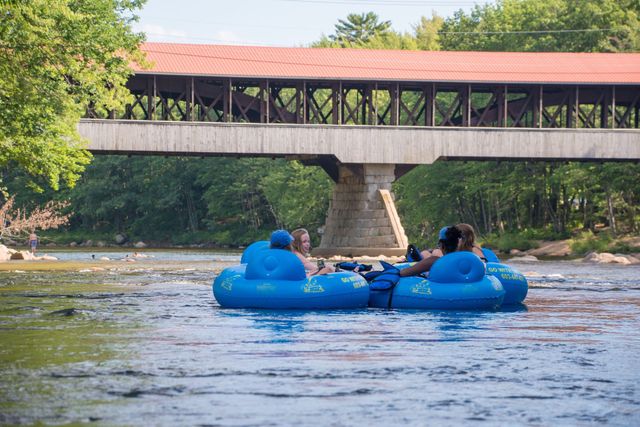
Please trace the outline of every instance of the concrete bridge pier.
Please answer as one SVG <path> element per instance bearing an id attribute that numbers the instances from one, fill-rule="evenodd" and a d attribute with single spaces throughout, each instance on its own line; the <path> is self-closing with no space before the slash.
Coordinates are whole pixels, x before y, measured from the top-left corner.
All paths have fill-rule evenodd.
<path id="1" fill-rule="evenodd" d="M 396 167 L 392 164 L 343 164 L 338 166 L 338 177 L 328 212 L 324 231 L 319 247 L 313 250 L 313 255 L 327 257 L 336 255 L 353 256 L 401 255 L 405 253 L 408 241 L 396 210 L 390 185 L 396 178 Z"/>

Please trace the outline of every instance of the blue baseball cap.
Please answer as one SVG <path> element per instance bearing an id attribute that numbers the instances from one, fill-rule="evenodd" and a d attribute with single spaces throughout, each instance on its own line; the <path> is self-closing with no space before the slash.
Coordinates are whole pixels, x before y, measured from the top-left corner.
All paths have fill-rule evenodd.
<path id="1" fill-rule="evenodd" d="M 294 239 L 292 235 L 287 231 L 282 229 L 274 231 L 271 235 L 270 242 L 272 248 L 284 248 L 291 244 Z"/>
<path id="2" fill-rule="evenodd" d="M 444 226 L 439 232 L 439 240 L 446 240 L 446 232 L 449 228 L 449 226 Z"/>

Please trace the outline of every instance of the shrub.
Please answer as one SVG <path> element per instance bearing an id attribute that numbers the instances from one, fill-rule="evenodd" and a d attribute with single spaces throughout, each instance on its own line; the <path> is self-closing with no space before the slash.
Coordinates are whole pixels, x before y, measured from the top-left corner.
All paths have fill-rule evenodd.
<path id="1" fill-rule="evenodd" d="M 591 231 L 580 232 L 582 233 L 570 240 L 570 246 L 573 252 L 577 254 L 583 254 L 594 251 L 597 252 L 603 252 L 607 251 L 611 243 L 611 236 L 605 233 L 603 233 L 596 235 Z"/>
<path id="2" fill-rule="evenodd" d="M 534 247 L 531 238 L 523 234 L 506 233 L 501 235 L 494 235 L 486 236 L 484 243 L 485 246 L 498 249 L 499 251 L 507 253 L 513 249 L 517 249 L 523 251 L 530 249 Z"/>

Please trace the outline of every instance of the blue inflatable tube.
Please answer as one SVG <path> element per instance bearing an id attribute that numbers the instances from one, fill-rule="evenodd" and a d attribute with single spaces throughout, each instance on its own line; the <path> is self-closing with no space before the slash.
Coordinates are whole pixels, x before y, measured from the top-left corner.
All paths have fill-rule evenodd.
<path id="1" fill-rule="evenodd" d="M 510 266 L 503 264 L 492 250 L 487 248 L 482 248 L 482 252 L 487 260 L 487 274 L 498 278 L 503 286 L 506 292 L 503 305 L 515 305 L 523 303 L 528 293 L 528 283 L 525 277 L 516 269 Z"/>
<path id="2" fill-rule="evenodd" d="M 228 308 L 300 309 L 344 309 L 366 307 L 369 299 L 369 286 L 365 279 L 357 273 L 344 272 L 308 277 L 300 260 L 291 252 L 280 249 L 271 249 L 258 244 L 252 249 L 253 244 L 245 252 L 251 250 L 245 259 L 248 263 L 225 268 L 213 283 L 213 293 L 220 306 Z"/>
<path id="3" fill-rule="evenodd" d="M 498 279 L 504 288 L 506 293 L 504 298 L 503 305 L 521 304 L 526 298 L 528 291 L 528 283 L 524 275 L 522 274 L 516 269 L 508 265 L 497 262 L 488 262 L 486 266 L 488 275 L 492 276 Z"/>
<path id="4" fill-rule="evenodd" d="M 402 277 L 392 290 L 378 291 L 370 290 L 369 305 L 373 307 L 391 308 L 454 310 L 491 310 L 496 309 L 502 304 L 505 294 L 504 288 L 496 278 L 485 274 L 485 265 L 477 256 L 469 252 L 456 252 L 445 256 L 438 260 L 432 267 L 429 273 L 428 279 L 420 276 Z M 401 264 L 398 268 L 405 266 Z"/>
<path id="5" fill-rule="evenodd" d="M 262 250 L 269 249 L 270 243 L 269 241 L 256 241 L 250 245 L 244 250 L 242 254 L 240 264 L 247 264 L 254 255 L 258 252 Z"/>

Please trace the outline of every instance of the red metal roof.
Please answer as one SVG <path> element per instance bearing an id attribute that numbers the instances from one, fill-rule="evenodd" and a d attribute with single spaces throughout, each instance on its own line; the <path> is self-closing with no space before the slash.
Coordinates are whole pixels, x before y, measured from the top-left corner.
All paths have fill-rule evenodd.
<path id="1" fill-rule="evenodd" d="M 626 84 L 640 84 L 640 53 L 569 53 L 428 51 L 267 47 L 158 43 L 146 43 L 141 46 L 153 66 L 149 70 L 135 69 L 139 73 L 255 78 L 310 79 L 433 82 L 541 83 Z"/>

